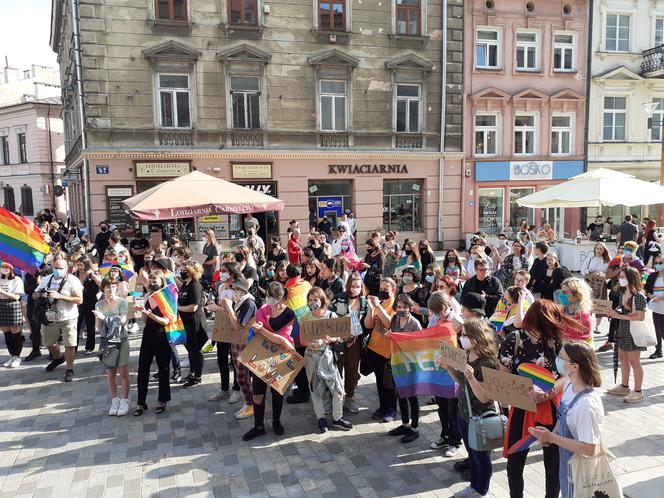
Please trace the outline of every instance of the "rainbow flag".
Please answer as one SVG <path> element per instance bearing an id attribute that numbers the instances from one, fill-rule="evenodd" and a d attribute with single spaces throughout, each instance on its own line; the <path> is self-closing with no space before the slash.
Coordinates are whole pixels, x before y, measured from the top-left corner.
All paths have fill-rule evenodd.
<path id="1" fill-rule="evenodd" d="M 507 454 L 510 455 L 530 449 L 532 446 L 538 442 L 537 438 L 529 434 L 528 434 L 522 438 L 509 448 Z"/>
<path id="2" fill-rule="evenodd" d="M 176 319 L 171 321 L 165 328 L 166 333 L 168 342 L 171 346 L 175 346 L 179 344 L 186 344 L 186 333 L 181 317 L 177 315 Z"/>
<path id="3" fill-rule="evenodd" d="M 293 278 L 286 282 L 285 286 L 288 291 L 288 296 L 286 304 L 294 313 L 298 323 L 309 311 L 307 299 L 307 294 L 312 287 L 310 283 L 300 278 Z"/>
<path id="4" fill-rule="evenodd" d="M 172 321 L 179 319 L 177 312 L 177 307 L 178 293 L 177 286 L 173 283 L 161 289 L 150 296 L 149 300 L 150 306 L 159 308 L 165 318 L 168 318 Z"/>
<path id="5" fill-rule="evenodd" d="M 32 222 L 5 209 L 0 207 L 0 259 L 24 271 L 34 274 L 43 262 L 45 257 L 50 251 L 50 247 L 44 240 L 43 234 Z"/>
<path id="6" fill-rule="evenodd" d="M 99 265 L 99 272 L 104 276 L 108 275 L 112 267 L 119 267 L 125 280 L 130 280 L 134 275 L 133 269 L 128 265 L 123 263 L 111 262 L 107 262 Z"/>
<path id="7" fill-rule="evenodd" d="M 524 377 L 529 378 L 533 381 L 533 384 L 537 386 L 545 392 L 549 392 L 555 385 L 555 377 L 550 371 L 543 367 L 532 363 L 522 363 L 517 369 L 519 375 Z"/>
<path id="8" fill-rule="evenodd" d="M 400 397 L 423 396 L 438 396 L 448 398 L 455 398 L 455 382 L 447 370 L 438 366 L 438 359 L 441 339 L 457 347 L 457 334 L 449 323 L 440 323 L 435 326 L 421 331 L 406 333 L 390 332 L 386 335 L 392 339 L 391 367 L 396 388 Z"/>

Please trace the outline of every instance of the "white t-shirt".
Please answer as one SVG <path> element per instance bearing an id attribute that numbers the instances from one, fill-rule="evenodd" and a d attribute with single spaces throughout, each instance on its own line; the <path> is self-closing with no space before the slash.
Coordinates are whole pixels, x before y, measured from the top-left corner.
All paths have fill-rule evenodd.
<path id="1" fill-rule="evenodd" d="M 56 321 L 63 321 L 78 318 L 78 308 L 77 304 L 70 302 L 61 300 L 57 300 L 56 304 L 57 312 L 57 317 Z M 79 279 L 70 273 L 65 276 L 66 280 L 60 292 L 63 296 L 72 296 L 75 292 L 82 293 L 83 287 Z M 57 279 L 52 275 L 43 279 L 37 287 L 36 292 L 44 290 L 52 290 L 57 291 L 61 283 L 61 279 Z"/>
<path id="2" fill-rule="evenodd" d="M 0 289 L 10 293 L 17 294 L 24 294 L 24 285 L 23 281 L 20 277 L 16 276 L 12 279 L 8 279 L 0 277 Z"/>
<path id="3" fill-rule="evenodd" d="M 603 406 L 601 398 L 597 390 L 593 390 L 593 392 L 582 396 L 571 409 L 567 412 L 566 421 L 569 428 L 573 436 L 576 440 L 591 444 L 598 444 L 605 419 Z M 569 405 L 578 393 L 575 394 L 569 381 L 565 383 L 564 390 L 561 401 Z"/>
<path id="4" fill-rule="evenodd" d="M 653 290 L 653 296 L 660 296 L 664 295 L 664 278 L 659 275 L 656 279 L 655 284 Z M 649 304 L 649 308 L 655 313 L 660 314 L 664 314 L 664 300 L 659 300 L 655 301 L 651 301 Z"/>

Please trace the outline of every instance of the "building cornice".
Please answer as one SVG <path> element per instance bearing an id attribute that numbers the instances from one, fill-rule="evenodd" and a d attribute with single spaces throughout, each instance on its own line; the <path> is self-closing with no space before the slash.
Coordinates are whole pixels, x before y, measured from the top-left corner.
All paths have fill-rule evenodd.
<path id="1" fill-rule="evenodd" d="M 290 159 L 297 160 L 343 159 L 350 160 L 407 160 L 411 159 L 422 160 L 457 159 L 465 159 L 465 154 L 461 152 L 434 152 L 396 151 L 392 152 L 386 151 L 374 152 L 352 151 L 263 151 L 231 150 L 111 150 L 89 149 L 81 153 L 82 157 L 92 160 L 121 159 L 152 159 L 156 160 L 177 159 L 214 159 L 237 160 L 245 159 L 256 160 Z"/>

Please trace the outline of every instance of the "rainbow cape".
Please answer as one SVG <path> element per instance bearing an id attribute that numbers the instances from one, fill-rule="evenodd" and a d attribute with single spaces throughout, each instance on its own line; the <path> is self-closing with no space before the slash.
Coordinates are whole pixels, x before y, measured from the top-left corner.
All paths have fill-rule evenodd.
<path id="1" fill-rule="evenodd" d="M 129 280 L 133 277 L 135 273 L 133 271 L 132 267 L 123 263 L 111 262 L 107 262 L 99 265 L 99 272 L 104 276 L 108 275 L 112 267 L 119 267 L 125 280 Z"/>
<path id="2" fill-rule="evenodd" d="M 186 333 L 181 317 L 177 315 L 176 319 L 171 321 L 165 328 L 166 333 L 168 342 L 171 346 L 175 346 L 179 344 L 186 344 Z"/>
<path id="3" fill-rule="evenodd" d="M 529 378 L 533 381 L 533 384 L 537 386 L 545 392 L 549 392 L 555 385 L 555 377 L 550 371 L 543 367 L 532 363 L 524 363 L 519 365 L 517 369 L 519 375 L 524 377 Z"/>
<path id="4" fill-rule="evenodd" d="M 449 323 L 441 323 L 421 331 L 406 333 L 390 332 L 386 335 L 392 339 L 391 345 L 392 349 L 391 360 L 392 373 L 398 395 L 403 398 L 414 396 L 438 396 L 448 398 L 455 398 L 455 382 L 447 370 L 438 366 L 438 359 L 440 348 L 440 339 L 444 340 L 452 345 L 457 346 L 457 334 Z"/>
<path id="5" fill-rule="evenodd" d="M 149 302 L 151 307 L 157 307 L 165 318 L 169 318 L 172 322 L 178 319 L 177 310 L 178 291 L 175 284 L 171 284 L 150 295 Z"/>
<path id="6" fill-rule="evenodd" d="M 0 207 L 0 260 L 9 263 L 15 267 L 27 272 L 34 274 L 43 262 L 45 257 L 50 251 L 49 245 L 45 243 L 43 235 L 39 229 L 30 221 Z"/>
<path id="7" fill-rule="evenodd" d="M 534 444 L 538 442 L 537 438 L 532 435 L 528 433 L 528 434 L 518 441 L 508 449 L 507 454 L 510 455 L 530 449 Z"/>

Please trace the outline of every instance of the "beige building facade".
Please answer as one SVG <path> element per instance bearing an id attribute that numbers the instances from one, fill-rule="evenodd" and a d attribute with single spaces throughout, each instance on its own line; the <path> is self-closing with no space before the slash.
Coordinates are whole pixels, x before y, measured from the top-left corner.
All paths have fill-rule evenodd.
<path id="1" fill-rule="evenodd" d="M 119 7 L 94 0 L 80 2 L 79 12 L 70 12 L 71 2 L 53 0 L 52 48 L 58 53 L 62 76 L 68 175 L 81 180 L 68 183 L 72 212 L 85 218 L 87 210 L 94 226 L 107 217 L 123 226 L 135 226 L 119 208 L 119 200 L 194 169 L 277 196 L 286 202 L 285 212 L 260 215 L 265 235 L 285 233 L 289 220 L 297 219 L 303 227 L 324 214 L 334 218 L 350 208 L 358 216 L 360 238 L 377 228 L 398 230 L 403 236 L 455 243 L 459 240 L 462 159 L 463 7 L 462 0 L 392 0 L 369 5 L 358 0 L 298 2 L 250 0 L 242 4 L 204 0 L 152 2 L 129 0 Z M 211 225 L 224 240 L 240 236 L 241 220 L 233 216 L 179 221 L 192 233 Z M 81 40 L 80 78 L 77 69 L 70 40 Z"/>

